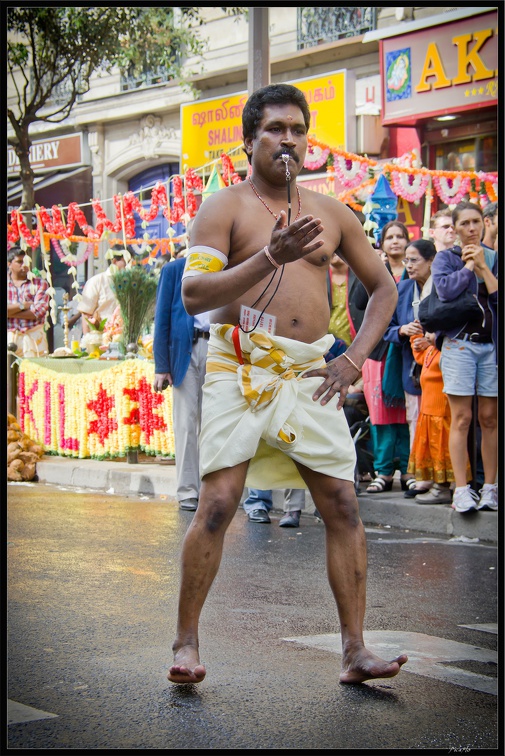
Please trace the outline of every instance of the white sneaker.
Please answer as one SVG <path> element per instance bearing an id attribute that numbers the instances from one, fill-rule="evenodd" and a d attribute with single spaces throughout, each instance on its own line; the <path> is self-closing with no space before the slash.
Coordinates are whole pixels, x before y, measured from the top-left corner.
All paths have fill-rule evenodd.
<path id="1" fill-rule="evenodd" d="M 479 490 L 480 496 L 480 501 L 477 507 L 480 510 L 486 510 L 497 511 L 498 507 L 497 488 L 497 484 L 484 484 L 483 488 Z"/>
<path id="2" fill-rule="evenodd" d="M 451 505 L 453 509 L 460 513 L 464 513 L 477 508 L 479 498 L 476 492 L 471 489 L 469 484 L 464 487 L 455 488 Z"/>
<path id="3" fill-rule="evenodd" d="M 423 494 L 415 495 L 414 502 L 417 502 L 427 504 L 436 504 L 451 503 L 452 495 L 450 489 L 446 487 L 442 487 L 434 484 L 429 491 Z"/>

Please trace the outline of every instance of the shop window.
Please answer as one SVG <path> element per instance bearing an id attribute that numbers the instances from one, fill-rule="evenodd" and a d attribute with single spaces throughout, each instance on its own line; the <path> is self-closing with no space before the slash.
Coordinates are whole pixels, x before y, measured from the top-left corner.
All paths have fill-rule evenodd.
<path id="1" fill-rule="evenodd" d="M 497 164 L 497 143 L 496 136 L 490 135 L 469 140 L 449 142 L 438 145 L 435 150 L 435 169 L 451 171 L 495 171 Z"/>

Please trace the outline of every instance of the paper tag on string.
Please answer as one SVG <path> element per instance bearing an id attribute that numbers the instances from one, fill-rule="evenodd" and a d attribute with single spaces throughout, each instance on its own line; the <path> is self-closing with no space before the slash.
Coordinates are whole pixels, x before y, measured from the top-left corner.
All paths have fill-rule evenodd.
<path id="1" fill-rule="evenodd" d="M 256 325 L 271 335 L 275 335 L 276 316 L 269 315 L 268 313 L 261 313 L 261 311 L 242 305 L 240 312 L 240 326 L 245 332 L 252 330 Z"/>

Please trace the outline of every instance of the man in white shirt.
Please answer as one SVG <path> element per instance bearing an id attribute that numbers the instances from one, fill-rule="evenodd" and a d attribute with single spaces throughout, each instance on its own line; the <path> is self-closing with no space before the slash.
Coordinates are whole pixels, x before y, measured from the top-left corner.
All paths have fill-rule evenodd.
<path id="1" fill-rule="evenodd" d="M 91 330 L 88 320 L 98 325 L 101 320 L 110 318 L 117 306 L 117 301 L 110 282 L 112 277 L 117 271 L 125 268 L 126 263 L 122 254 L 115 254 L 107 270 L 93 276 L 86 282 L 78 308 L 84 317 L 82 321 L 82 331 L 84 335 Z"/>

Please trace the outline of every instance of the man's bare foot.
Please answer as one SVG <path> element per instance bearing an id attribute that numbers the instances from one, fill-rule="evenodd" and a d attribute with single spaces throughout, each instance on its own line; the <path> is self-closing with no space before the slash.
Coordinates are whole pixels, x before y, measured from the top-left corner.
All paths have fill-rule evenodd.
<path id="1" fill-rule="evenodd" d="M 179 648 L 174 655 L 174 663 L 170 668 L 167 677 L 169 681 L 179 684 L 198 683 L 204 679 L 206 674 L 206 668 L 200 663 L 198 650 L 192 646 L 187 645 Z"/>
<path id="2" fill-rule="evenodd" d="M 365 647 L 361 647 L 360 649 L 348 652 L 343 655 L 342 669 L 339 679 L 341 683 L 358 684 L 370 679 L 383 678 L 389 678 L 397 675 L 402 665 L 408 661 L 408 657 L 403 654 L 388 662 L 375 655 L 368 651 Z"/>

